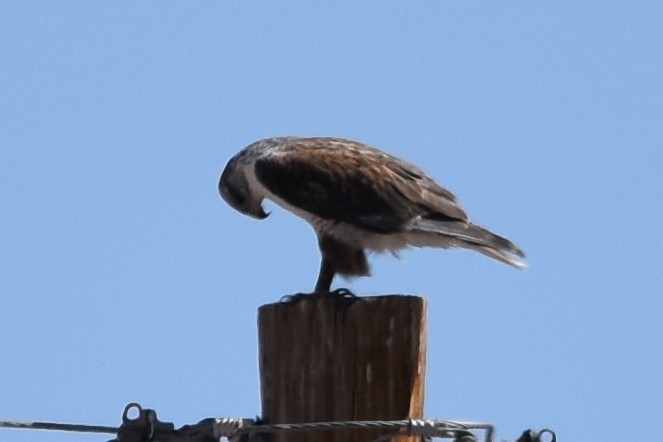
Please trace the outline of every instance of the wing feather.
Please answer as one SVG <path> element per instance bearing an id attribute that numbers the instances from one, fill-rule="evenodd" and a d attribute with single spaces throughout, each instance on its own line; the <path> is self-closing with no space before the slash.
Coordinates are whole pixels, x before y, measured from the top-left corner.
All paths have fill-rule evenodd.
<path id="1" fill-rule="evenodd" d="M 467 222 L 467 216 L 454 195 L 437 184 L 416 166 L 368 146 L 348 140 L 325 138 L 290 139 L 277 153 L 259 158 L 255 163 L 255 171 L 257 179 L 275 195 L 290 204 L 324 219 L 345 222 L 378 233 L 391 233 L 402 232 L 414 218 L 421 217 L 438 220 Z"/>

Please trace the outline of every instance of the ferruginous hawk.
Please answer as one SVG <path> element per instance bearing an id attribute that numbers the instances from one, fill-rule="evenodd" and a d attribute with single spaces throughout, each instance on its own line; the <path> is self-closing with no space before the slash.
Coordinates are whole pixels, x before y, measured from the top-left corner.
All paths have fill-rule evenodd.
<path id="1" fill-rule="evenodd" d="M 317 234 L 322 260 L 314 292 L 318 294 L 329 293 L 332 281 L 336 274 L 347 276 L 364 276 L 370 273 L 365 251 L 394 252 L 409 246 L 471 249 L 517 268 L 525 267 L 523 251 L 510 241 L 471 222 L 455 196 L 437 183 L 416 166 L 373 147 L 347 139 L 323 137 L 277 137 L 258 141 L 246 147 L 229 160 L 220 178 L 219 191 L 224 200 L 239 212 L 258 219 L 265 219 L 269 214 L 262 208 L 262 201 L 266 198 L 310 223 Z"/>

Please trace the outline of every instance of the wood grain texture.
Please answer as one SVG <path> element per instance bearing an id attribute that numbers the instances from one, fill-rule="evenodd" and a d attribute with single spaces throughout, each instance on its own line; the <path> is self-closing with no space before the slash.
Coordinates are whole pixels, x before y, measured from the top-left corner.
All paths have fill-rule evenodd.
<path id="1" fill-rule="evenodd" d="M 389 420 L 423 417 L 426 344 L 426 301 L 421 297 L 393 295 L 352 299 L 311 297 L 291 303 L 276 303 L 260 307 L 258 315 L 262 404 L 262 418 L 269 423 L 289 423 L 346 420 Z M 325 442 L 339 441 L 369 442 L 386 432 L 372 430 L 332 431 L 291 433 L 274 436 L 274 441 L 306 441 Z M 398 441 L 413 440 L 418 438 L 402 438 Z"/>

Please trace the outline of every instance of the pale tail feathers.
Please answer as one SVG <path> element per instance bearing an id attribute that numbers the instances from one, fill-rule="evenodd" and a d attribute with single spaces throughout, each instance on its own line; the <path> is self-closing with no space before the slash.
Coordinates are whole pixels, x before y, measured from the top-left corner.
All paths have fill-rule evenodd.
<path id="1" fill-rule="evenodd" d="M 452 247 L 458 247 L 471 249 L 507 264 L 520 269 L 526 268 L 525 253 L 512 242 L 477 225 L 461 223 L 418 219 L 411 224 L 410 231 L 418 236 L 419 240 L 412 244 L 416 246 L 441 247 L 445 248 Z"/>

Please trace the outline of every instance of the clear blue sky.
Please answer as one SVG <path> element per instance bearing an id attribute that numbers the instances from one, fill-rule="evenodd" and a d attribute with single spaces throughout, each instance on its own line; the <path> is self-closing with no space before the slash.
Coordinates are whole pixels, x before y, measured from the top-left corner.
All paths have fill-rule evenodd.
<path id="1" fill-rule="evenodd" d="M 663 5 L 659 2 L 364 2 L 252 2 L 51 2 L 5 1 L 0 4 L 0 355 L 0 419 L 39 420 L 115 425 L 126 402 L 139 401 L 179 425 L 214 416 L 254 416 L 260 412 L 257 360 L 256 309 L 287 294 L 313 288 L 319 257 L 314 234 L 304 222 L 274 206 L 271 218 L 258 223 L 231 210 L 217 195 L 217 177 L 230 156 L 253 140 L 274 135 L 336 135 L 362 140 L 417 163 L 460 197 L 475 221 L 513 239 L 527 251 L 531 268 L 523 273 L 468 251 L 412 250 L 400 261 L 388 256 L 373 257 L 373 277 L 344 284 L 359 294 L 411 293 L 428 297 L 430 321 L 426 416 L 485 421 L 497 424 L 499 438 L 516 438 L 526 427 L 553 427 L 564 440 L 642 440 L 650 437 L 663 409 L 663 137 Z M 1 441 L 105 441 L 109 437 L 0 430 Z"/>

